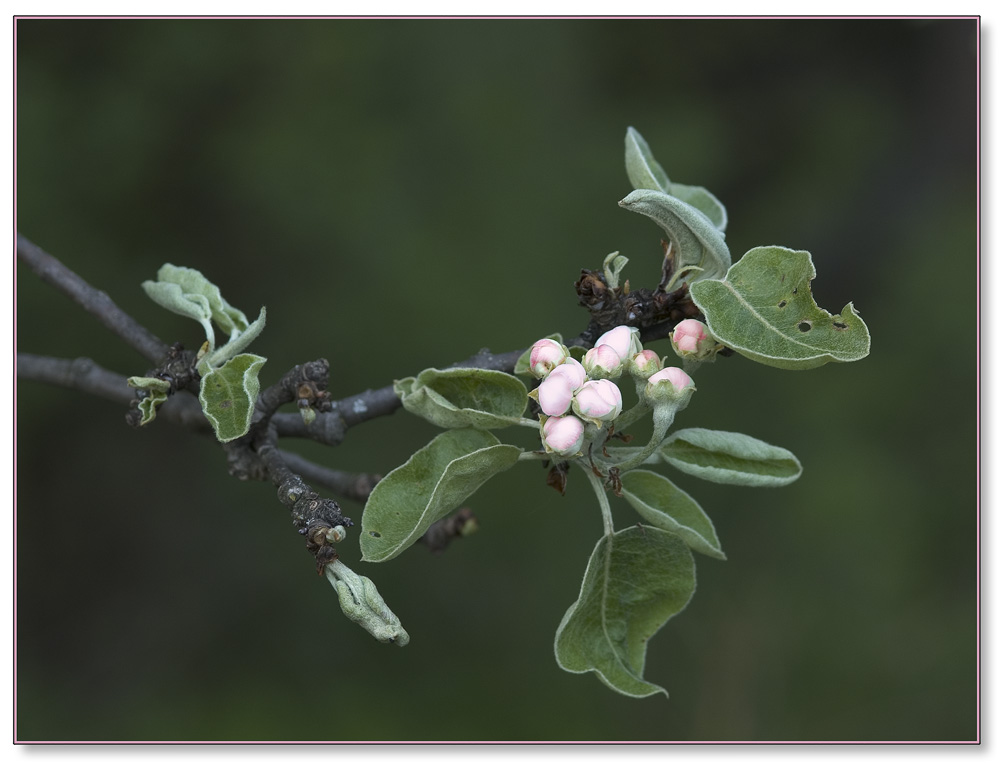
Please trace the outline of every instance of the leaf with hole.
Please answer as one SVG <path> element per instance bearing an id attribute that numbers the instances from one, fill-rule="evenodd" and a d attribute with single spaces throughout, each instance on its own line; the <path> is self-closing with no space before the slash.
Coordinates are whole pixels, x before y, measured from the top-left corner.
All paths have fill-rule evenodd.
<path id="1" fill-rule="evenodd" d="M 249 429 L 260 387 L 258 374 L 266 359 L 257 355 L 246 353 L 232 358 L 219 368 L 210 370 L 201 380 L 199 399 L 205 414 L 212 425 L 218 439 L 222 442 L 228 442 L 243 436 Z"/>
<path id="2" fill-rule="evenodd" d="M 647 523 L 664 530 L 676 533 L 694 550 L 712 557 L 725 560 L 725 555 L 722 551 L 712 522 L 695 500 L 665 477 L 652 471 L 637 469 L 621 474 L 622 495 Z"/>
<path id="3" fill-rule="evenodd" d="M 360 543 L 363 561 L 379 562 L 392 559 L 418 540 L 431 524 L 457 508 L 490 478 L 514 465 L 522 451 L 516 446 L 502 444 L 492 433 L 470 428 L 443 432 L 414 454 L 407 462 L 393 470 L 377 484 L 368 499 L 363 513 Z"/>
<path id="4" fill-rule="evenodd" d="M 444 428 L 457 428 L 474 427 L 482 429 L 504 428 L 520 422 L 528 401 L 526 388 L 520 380 L 511 375 L 498 371 L 473 368 L 453 368 L 444 370 L 426 369 L 417 376 L 398 380 L 394 384 L 394 389 L 406 410 Z"/>
<path id="5" fill-rule="evenodd" d="M 801 464 L 791 452 L 744 434 L 699 428 L 690 428 L 677 431 L 665 440 L 659 451 L 662 460 L 683 472 L 715 483 L 760 487 L 774 487 L 788 485 L 802 474 Z"/>
<path id="6" fill-rule="evenodd" d="M 595 672 L 600 680 L 614 690 L 631 697 L 646 697 L 667 690 L 643 679 L 647 642 L 672 617 L 684 609 L 695 591 L 695 567 L 690 549 L 678 535 L 655 527 L 632 527 L 601 538 L 591 555 L 577 601 L 568 609 L 556 633 L 555 652 L 557 662 L 563 669 L 574 673 Z"/>
<path id="7" fill-rule="evenodd" d="M 702 312 L 711 333 L 722 344 L 757 362 L 784 369 L 810 369 L 832 361 L 847 362 L 859 360 L 870 354 L 869 330 L 850 303 L 836 316 L 818 307 L 811 293 L 810 283 L 817 275 L 809 252 L 771 246 L 752 249 L 733 265 L 723 280 L 700 281 L 691 285 L 691 297 Z"/>

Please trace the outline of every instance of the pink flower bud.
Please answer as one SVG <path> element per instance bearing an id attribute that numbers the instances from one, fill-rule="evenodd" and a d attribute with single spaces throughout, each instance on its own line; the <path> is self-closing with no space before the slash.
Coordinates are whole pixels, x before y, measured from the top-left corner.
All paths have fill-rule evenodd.
<path id="1" fill-rule="evenodd" d="M 584 424 L 580 419 L 572 415 L 547 418 L 542 426 L 542 442 L 546 451 L 555 453 L 561 456 L 572 456 L 577 454 L 583 445 L 584 437 Z"/>
<path id="2" fill-rule="evenodd" d="M 647 379 L 652 375 L 662 369 L 662 364 L 659 358 L 653 350 L 645 349 L 633 356 L 629 363 L 629 370 L 633 375 L 643 379 Z"/>
<path id="3" fill-rule="evenodd" d="M 550 372 L 550 376 L 556 375 L 565 377 L 570 384 L 572 391 L 578 390 L 584 383 L 587 379 L 587 373 L 580 362 L 570 357 L 564 362 Z"/>
<path id="4" fill-rule="evenodd" d="M 548 416 L 560 416 L 568 411 L 573 400 L 574 391 L 569 380 L 566 375 L 550 373 L 548 377 L 542 381 L 537 390 L 537 398 L 542 411 Z"/>
<path id="5" fill-rule="evenodd" d="M 645 391 L 646 397 L 655 402 L 663 402 L 668 401 L 679 402 L 683 401 L 685 406 L 695 388 L 691 377 L 681 369 L 677 367 L 667 367 L 649 377 Z"/>
<path id="6" fill-rule="evenodd" d="M 595 346 L 608 345 L 612 347 L 622 360 L 626 360 L 642 350 L 638 337 L 638 329 L 622 325 L 610 330 L 604 334 L 595 342 Z"/>
<path id="7" fill-rule="evenodd" d="M 605 379 L 587 381 L 577 393 L 573 401 L 573 410 L 581 417 L 595 422 L 612 421 L 622 412 L 622 399 L 620 390 L 613 382 Z"/>
<path id="8" fill-rule="evenodd" d="M 708 333 L 705 324 L 695 319 L 686 319 L 677 324 L 671 335 L 671 340 L 675 350 L 680 356 L 695 356 L 703 358 L 712 353 L 715 344 Z"/>
<path id="9" fill-rule="evenodd" d="M 564 345 L 547 338 L 543 338 L 534 343 L 531 349 L 529 359 L 529 369 L 536 378 L 544 378 L 557 366 L 564 362 L 569 356 L 569 351 Z"/>
<path id="10" fill-rule="evenodd" d="M 582 366 L 591 378 L 614 378 L 621 374 L 623 364 L 622 359 L 614 348 L 607 344 L 600 344 L 589 350 L 584 357 Z"/>

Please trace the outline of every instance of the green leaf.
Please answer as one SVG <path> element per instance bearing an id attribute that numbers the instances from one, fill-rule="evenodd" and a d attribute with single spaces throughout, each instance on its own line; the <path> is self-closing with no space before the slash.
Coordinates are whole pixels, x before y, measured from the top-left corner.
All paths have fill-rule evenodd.
<path id="1" fill-rule="evenodd" d="M 663 475 L 647 470 L 633 470 L 622 474 L 621 479 L 623 496 L 645 521 L 661 529 L 676 533 L 694 550 L 722 560 L 726 559 L 711 521 L 697 502 Z"/>
<path id="2" fill-rule="evenodd" d="M 249 428 L 260 386 L 257 374 L 267 359 L 247 352 L 232 358 L 219 368 L 210 370 L 202 379 L 199 397 L 204 413 L 212 425 L 218 439 L 222 442 L 227 442 L 245 435 Z"/>
<path id="3" fill-rule="evenodd" d="M 625 163 L 627 176 L 634 189 L 638 190 L 642 189 L 657 190 L 668 193 L 671 185 L 668 176 L 655 158 L 648 144 L 635 128 L 629 127 L 626 134 L 625 143 Z"/>
<path id="4" fill-rule="evenodd" d="M 516 362 L 513 373 L 517 375 L 524 376 L 533 377 L 529 367 L 530 360 L 531 346 L 522 353 Z M 561 333 L 557 332 L 544 337 L 560 343 L 563 341 Z"/>
<path id="5" fill-rule="evenodd" d="M 632 192 L 618 203 L 624 208 L 647 216 L 659 225 L 666 233 L 674 248 L 675 271 L 679 271 L 692 266 L 702 269 L 692 280 L 709 278 L 713 279 L 723 277 L 730 265 L 731 259 L 724 235 L 704 213 L 690 204 L 664 192 L 656 190 L 641 189 Z"/>
<path id="6" fill-rule="evenodd" d="M 217 367 L 234 357 L 246 349 L 253 340 L 260 334 L 266 323 L 266 308 L 262 307 L 258 318 L 241 331 L 234 330 L 229 341 L 202 359 L 198 366 L 199 370 Z"/>
<path id="7" fill-rule="evenodd" d="M 170 384 L 165 380 L 154 377 L 129 377 L 127 381 L 128 386 L 145 390 L 148 395 L 138 402 L 138 407 L 142 415 L 139 426 L 144 426 L 155 419 L 158 407 L 167 400 L 170 388 Z"/>
<path id="8" fill-rule="evenodd" d="M 567 611 L 556 633 L 555 652 L 557 663 L 565 670 L 576 673 L 594 671 L 607 686 L 627 696 L 644 697 L 667 690 L 642 678 L 648 640 L 672 617 L 684 609 L 695 591 L 695 567 L 690 549 L 678 535 L 655 527 L 631 527 L 600 539 L 590 557 L 578 599 Z"/>
<path id="9" fill-rule="evenodd" d="M 215 342 L 214 331 L 211 321 L 212 312 L 205 295 L 185 293 L 181 287 L 174 283 L 168 283 L 145 281 L 141 284 L 147 296 L 162 307 L 175 313 L 192 318 L 200 323 L 204 329 L 210 348 L 214 348 Z"/>
<path id="10" fill-rule="evenodd" d="M 158 282 L 175 284 L 190 298 L 202 296 L 209 308 L 212 320 L 228 335 L 246 330 L 249 324 L 243 312 L 231 306 L 221 295 L 219 288 L 205 277 L 202 273 L 195 269 L 165 264 L 158 270 Z"/>
<path id="11" fill-rule="evenodd" d="M 856 361 L 868 355 L 870 350 L 870 335 L 867 327 L 850 303 L 836 316 L 818 307 L 811 293 L 810 284 L 816 274 L 810 253 L 772 246 L 753 248 L 731 267 L 724 280 L 700 281 L 691 285 L 691 296 L 704 315 L 710 331 L 718 341 L 751 359 L 766 365 L 787 369 L 810 369 L 831 361 L 844 362 Z"/>
<path id="12" fill-rule="evenodd" d="M 718 199 L 704 187 L 684 185 L 672 182 L 669 193 L 674 196 L 697 209 L 707 217 L 720 232 L 725 230 L 728 220 L 726 209 Z"/>
<path id="13" fill-rule="evenodd" d="M 708 218 L 719 231 L 724 231 L 727 224 L 727 216 L 725 208 L 717 198 L 703 187 L 684 185 L 671 182 L 662 167 L 657 161 L 647 143 L 634 128 L 629 127 L 625 139 L 625 157 L 626 171 L 630 182 L 635 190 L 656 190 L 673 196 L 694 207 Z"/>
<path id="14" fill-rule="evenodd" d="M 431 524 L 454 510 L 488 480 L 516 463 L 522 450 L 515 446 L 502 444 L 493 434 L 477 429 L 457 429 L 443 432 L 414 454 L 407 462 L 393 470 L 378 483 L 370 495 L 363 514 L 360 541 L 363 560 L 377 562 L 392 559 L 418 540 Z"/>
<path id="15" fill-rule="evenodd" d="M 362 627 L 380 642 L 404 646 L 409 643 L 409 636 L 402 626 L 398 617 L 388 608 L 373 582 L 369 578 L 357 574 L 338 559 L 326 566 L 325 571 L 326 577 L 336 591 L 342 611 L 348 618 Z"/>
<path id="16" fill-rule="evenodd" d="M 802 474 L 802 465 L 790 451 L 744 434 L 698 428 L 679 430 L 669 437 L 659 451 L 662 459 L 684 473 L 717 483 L 759 487 L 774 487 L 786 485 L 796 480 Z"/>
<path id="17" fill-rule="evenodd" d="M 417 376 L 398 380 L 393 385 L 406 410 L 444 428 L 459 428 L 472 427 L 487 429 L 506 427 L 520 422 L 528 401 L 526 388 L 522 382 L 513 376 L 499 371 L 471 368 L 453 368 L 444 370 L 426 369 Z"/>

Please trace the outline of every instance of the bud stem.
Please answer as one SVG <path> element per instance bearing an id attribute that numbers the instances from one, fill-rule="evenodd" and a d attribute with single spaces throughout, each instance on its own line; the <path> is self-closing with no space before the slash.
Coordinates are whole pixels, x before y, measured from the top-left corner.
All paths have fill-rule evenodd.
<path id="1" fill-rule="evenodd" d="M 655 406 L 653 412 L 653 433 L 647 445 L 635 455 L 615 465 L 622 472 L 635 468 L 643 464 L 648 457 L 661 445 L 674 420 L 678 407 L 675 403 L 662 403 Z"/>

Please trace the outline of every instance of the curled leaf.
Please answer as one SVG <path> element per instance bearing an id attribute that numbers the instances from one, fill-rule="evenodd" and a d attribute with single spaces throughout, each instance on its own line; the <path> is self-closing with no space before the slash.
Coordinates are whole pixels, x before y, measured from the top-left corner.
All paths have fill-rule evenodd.
<path id="1" fill-rule="evenodd" d="M 388 608 L 373 582 L 369 578 L 357 574 L 338 559 L 326 566 L 325 575 L 336 591 L 342 611 L 349 619 L 358 624 L 380 642 L 404 646 L 409 643 L 409 636 L 401 625 L 398 617 Z"/>
<path id="2" fill-rule="evenodd" d="M 454 428 L 476 427 L 482 429 L 502 428 L 519 423 L 527 404 L 527 390 L 522 382 L 513 376 L 499 371 L 473 368 L 453 368 L 444 370 L 426 369 L 416 377 L 410 377 L 394 382 L 394 388 L 405 409 L 441 427 Z"/>

